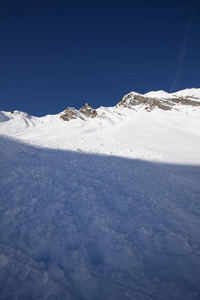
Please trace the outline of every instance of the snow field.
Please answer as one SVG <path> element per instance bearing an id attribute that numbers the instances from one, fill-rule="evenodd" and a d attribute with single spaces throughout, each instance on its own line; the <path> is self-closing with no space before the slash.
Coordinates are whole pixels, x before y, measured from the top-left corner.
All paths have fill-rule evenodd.
<path id="1" fill-rule="evenodd" d="M 199 119 L 200 110 L 192 111 L 192 108 L 185 108 L 184 111 L 182 106 L 181 111 L 176 110 L 172 111 L 164 111 L 157 109 L 149 113 L 141 109 L 137 111 L 132 118 L 121 124 L 121 126 L 113 131 L 112 135 L 119 143 L 127 146 L 127 148 L 136 146 L 144 151 L 137 151 L 142 154 L 146 150 L 145 155 L 140 159 L 154 160 L 173 163 L 191 164 L 200 165 L 200 117 Z"/>
<path id="2" fill-rule="evenodd" d="M 78 119 L 66 122 L 61 119 L 59 114 L 37 118 L 18 111 L 0 113 L 0 299 L 63 299 L 100 300 L 104 299 L 163 300 L 200 300 L 200 242 L 199 237 L 200 215 L 200 111 L 198 106 L 187 106 L 176 104 L 170 112 L 158 109 L 148 112 L 142 105 L 133 108 L 101 107 L 97 109 L 98 117 L 86 121 Z M 181 97 L 186 97 L 196 101 L 200 100 L 200 89 L 190 89 L 171 94 L 161 91 L 147 93 L 145 96 L 163 99 Z"/>
<path id="3" fill-rule="evenodd" d="M 33 147 L 2 136 L 0 152 L 1 195 L 0 216 L 0 299 L 135 299 L 139 300 L 154 299 L 199 299 L 200 295 L 199 281 L 200 275 L 200 250 L 199 234 L 200 188 L 199 184 L 200 174 L 199 166 L 159 164 L 113 156 L 90 154 Z"/>
<path id="4" fill-rule="evenodd" d="M 186 164 L 200 164 L 200 120 L 199 115 L 200 111 L 198 107 L 188 107 L 177 105 L 177 107 L 171 111 L 163 111 L 160 109 L 156 109 L 151 112 L 146 111 L 143 107 L 139 107 L 135 110 L 128 109 L 106 108 L 102 107 L 97 110 L 101 117 L 85 121 L 78 119 L 67 122 L 62 120 L 59 115 L 41 117 L 43 118 L 29 117 L 24 113 L 16 112 L 13 114 L 2 112 L 0 127 L 0 133 L 25 141 L 30 144 L 48 148 L 68 150 L 91 153 L 111 155 L 144 160 Z"/>

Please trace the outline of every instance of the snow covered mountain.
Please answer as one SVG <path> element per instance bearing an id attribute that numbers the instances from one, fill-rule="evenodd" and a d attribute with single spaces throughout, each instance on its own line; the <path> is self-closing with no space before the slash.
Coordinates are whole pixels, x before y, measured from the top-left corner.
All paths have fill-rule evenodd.
<path id="1" fill-rule="evenodd" d="M 200 300 L 200 242 L 199 238 L 200 216 L 200 88 L 169 94 L 162 91 L 148 93 L 143 96 L 133 92 L 127 95 L 114 107 L 101 107 L 96 110 L 86 103 L 79 111 L 71 108 L 57 115 L 49 115 L 39 118 L 17 111 L 0 113 L 0 300 L 20 299 L 101 300 Z"/>
<path id="2" fill-rule="evenodd" d="M 173 94 L 169 94 L 163 91 L 151 92 L 144 95 L 133 92 L 123 97 L 122 101 L 114 107 L 101 107 L 95 110 L 89 104 L 85 104 L 80 110 L 73 108 L 69 108 L 57 115 L 49 115 L 39 118 L 30 116 L 25 113 L 17 111 L 0 113 L 0 133 L 24 140 L 35 145 L 59 149 L 64 149 L 94 153 L 117 155 L 125 157 L 172 162 L 189 163 L 200 163 L 199 141 L 200 137 L 200 89 L 187 89 Z"/>

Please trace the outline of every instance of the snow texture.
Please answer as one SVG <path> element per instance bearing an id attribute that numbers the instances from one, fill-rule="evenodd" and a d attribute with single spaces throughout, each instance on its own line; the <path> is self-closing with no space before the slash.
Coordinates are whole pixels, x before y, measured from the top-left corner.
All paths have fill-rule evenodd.
<path id="1" fill-rule="evenodd" d="M 150 112 L 140 105 L 131 109 L 123 107 L 99 107 L 97 117 L 90 119 L 75 119 L 68 122 L 62 120 L 61 114 L 38 118 L 19 111 L 0 112 L 0 300 L 46 299 L 83 300 L 122 300 L 126 299 L 139 300 L 200 300 L 200 111 L 200 106 L 184 105 L 177 103 L 169 111 L 156 108 Z M 161 91 L 148 93 L 147 96 L 164 99 L 180 97 L 200 101 L 200 89 L 190 89 L 171 94 Z"/>
<path id="2" fill-rule="evenodd" d="M 39 148 L 2 136 L 0 152 L 1 195 L 0 214 L 0 299 L 132 299 L 136 300 L 173 299 L 187 300 L 200 299 L 200 243 L 199 236 L 200 220 L 199 216 L 200 208 L 200 166 L 161 164 L 125 158 L 68 151 Z"/>

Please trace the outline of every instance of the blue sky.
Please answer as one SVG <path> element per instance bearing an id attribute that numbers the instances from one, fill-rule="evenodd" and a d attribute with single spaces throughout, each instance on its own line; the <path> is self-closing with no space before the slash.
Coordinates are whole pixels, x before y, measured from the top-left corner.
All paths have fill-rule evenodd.
<path id="1" fill-rule="evenodd" d="M 57 113 L 72 105 L 78 109 L 87 101 L 95 108 L 101 106 L 112 106 L 118 103 L 124 95 L 132 91 L 143 93 L 160 89 L 171 92 L 187 88 L 200 87 L 200 6 L 198 1 L 170 0 L 156 1 L 111 1 L 43 0 L 0 0 L 0 110 L 20 110 L 36 116 Z"/>

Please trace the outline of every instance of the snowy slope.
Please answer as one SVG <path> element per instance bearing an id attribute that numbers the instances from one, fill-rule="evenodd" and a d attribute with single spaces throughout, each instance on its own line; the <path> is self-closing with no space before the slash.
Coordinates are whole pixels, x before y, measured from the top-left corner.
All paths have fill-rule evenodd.
<path id="1" fill-rule="evenodd" d="M 190 89 L 171 94 L 162 91 L 152 92 L 142 95 L 133 92 L 125 96 L 122 101 L 123 105 L 118 104 L 116 107 L 101 107 L 96 110 L 97 117 L 93 118 L 82 116 L 81 118 L 73 119 L 68 122 L 61 118 L 64 112 L 57 115 L 49 115 L 40 118 L 29 116 L 24 113 L 16 111 L 14 113 L 6 112 L 1 112 L 0 119 L 0 133 L 9 136 L 23 140 L 34 145 L 56 149 L 61 149 L 113 155 L 121 156 L 131 158 L 137 158 L 154 161 L 162 161 L 179 163 L 200 164 L 200 89 Z M 146 103 L 125 107 L 132 101 L 138 102 L 141 97 L 143 102 L 145 98 Z M 165 110 L 161 109 L 162 105 L 167 103 L 167 108 L 170 102 L 170 110 Z M 159 107 L 154 106 L 151 101 L 156 101 L 159 97 Z M 80 111 L 70 108 L 72 112 L 81 115 Z"/>
<path id="2" fill-rule="evenodd" d="M 199 100 L 200 102 L 200 88 L 198 89 L 193 88 L 191 89 L 187 89 L 180 91 L 179 91 L 175 93 L 168 93 L 164 91 L 157 91 L 146 93 L 145 96 L 160 98 L 165 99 L 173 98 L 182 97 L 196 98 L 198 102 Z"/>
<path id="3" fill-rule="evenodd" d="M 67 110 L 57 115 L 49 115 L 39 118 L 30 116 L 22 112 L 0 112 L 0 300 L 20 299 L 123 300 L 200 300 L 200 242 L 199 238 L 200 216 L 200 106 L 196 104 L 200 98 L 200 89 L 193 89 L 170 94 L 160 91 L 141 95 L 137 93 L 130 93 L 115 107 L 100 107 L 95 111 L 89 108 L 93 116 L 88 115 L 87 105 L 82 111 L 71 108 L 66 112 L 78 117 L 64 121 L 61 117 Z M 170 109 L 161 108 L 169 105 Z"/>
<path id="4" fill-rule="evenodd" d="M 1 196 L 0 204 L 0 299 L 116 299 L 153 300 L 189 300 L 199 299 L 200 295 L 199 279 L 200 275 L 200 246 L 199 235 L 200 221 L 199 217 L 200 207 L 200 168 L 196 166 L 165 165 L 118 157 L 81 153 L 33 147 L 1 136 L 0 151 Z"/>

